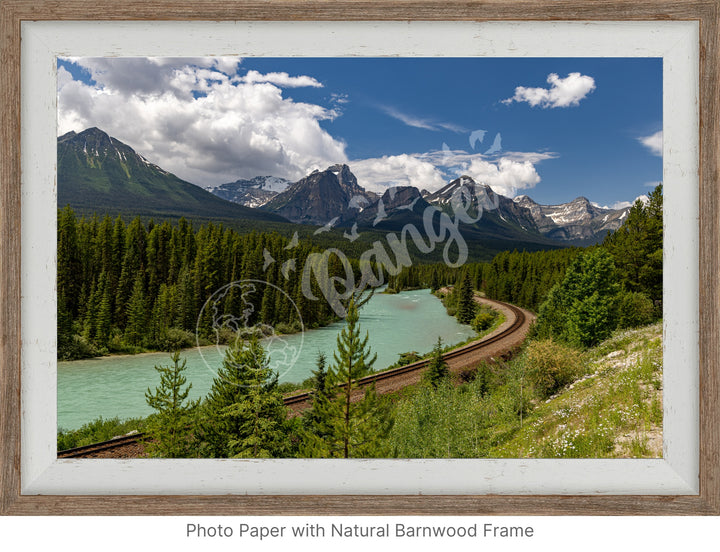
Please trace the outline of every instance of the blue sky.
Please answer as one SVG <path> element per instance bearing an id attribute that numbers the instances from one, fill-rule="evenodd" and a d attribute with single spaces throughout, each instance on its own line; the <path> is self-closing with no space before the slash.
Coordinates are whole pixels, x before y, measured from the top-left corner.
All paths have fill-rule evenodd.
<path id="1" fill-rule="evenodd" d="M 59 61 L 58 133 L 97 126 L 130 145 L 153 162 L 198 185 L 210 185 L 268 173 L 296 180 L 311 170 L 339 162 L 348 163 L 362 185 L 377 191 L 394 184 L 411 184 L 433 190 L 464 172 L 511 197 L 525 193 L 542 204 L 566 202 L 582 194 L 602 206 L 619 206 L 649 192 L 662 177 L 662 60 L 642 58 L 553 59 L 511 58 L 243 58 L 115 58 L 76 58 Z"/>

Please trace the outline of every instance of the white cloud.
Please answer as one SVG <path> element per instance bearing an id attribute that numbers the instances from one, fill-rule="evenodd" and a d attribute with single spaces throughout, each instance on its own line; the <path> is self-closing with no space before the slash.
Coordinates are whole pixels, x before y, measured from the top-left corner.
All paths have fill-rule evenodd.
<path id="1" fill-rule="evenodd" d="M 638 138 L 638 141 L 650 150 L 650 152 L 654 155 L 662 157 L 663 149 L 663 131 L 661 130 L 651 135 Z"/>
<path id="2" fill-rule="evenodd" d="M 548 74 L 547 82 L 552 86 L 548 89 L 544 88 L 533 88 L 521 86 L 516 87 L 514 96 L 501 101 L 505 104 L 510 104 L 514 102 L 527 102 L 531 107 L 539 106 L 543 108 L 551 108 L 575 106 L 591 92 L 596 88 L 594 78 L 574 71 L 564 78 L 560 78 L 556 73 Z"/>
<path id="3" fill-rule="evenodd" d="M 518 191 L 534 187 L 541 180 L 534 165 L 543 160 L 557 157 L 552 153 L 532 153 L 512 152 L 498 159 L 489 160 L 482 154 L 446 149 L 439 151 L 391 156 L 352 161 L 348 164 L 357 177 L 360 185 L 377 192 L 383 192 L 388 186 L 410 185 L 433 192 L 443 187 L 448 181 L 463 175 L 468 175 L 478 182 L 487 184 L 496 192 L 509 197 L 514 197 Z"/>
<path id="4" fill-rule="evenodd" d="M 72 60 L 89 72 L 96 85 L 73 80 L 68 72 L 61 68 L 58 73 L 58 121 L 59 133 L 96 126 L 134 148 L 152 162 L 191 182 L 202 185 L 214 185 L 256 175 L 271 175 L 295 179 L 305 176 L 311 170 L 346 161 L 345 143 L 334 138 L 320 126 L 320 122 L 338 117 L 337 111 L 313 104 L 297 102 L 283 96 L 279 83 L 291 86 L 315 86 L 313 77 L 271 73 L 265 76 L 251 71 L 247 82 L 232 82 L 235 76 L 225 73 L 238 66 L 239 58 L 198 58 L 190 61 L 165 58 L 81 58 Z"/>
<path id="5" fill-rule="evenodd" d="M 444 174 L 432 163 L 422 159 L 419 155 L 403 154 L 391 156 L 352 161 L 349 164 L 351 170 L 356 176 L 360 185 L 371 191 L 382 193 L 389 187 L 409 185 L 432 191 L 439 189 L 447 183 Z"/>
<path id="6" fill-rule="evenodd" d="M 497 193 L 512 198 L 516 196 L 519 190 L 523 190 L 534 187 L 541 179 L 531 161 L 518 162 L 507 158 L 501 158 L 495 162 L 490 162 L 483 159 L 474 159 L 469 166 L 466 173 L 476 181 L 487 184 Z"/>
<path id="7" fill-rule="evenodd" d="M 291 76 L 285 72 L 274 72 L 262 74 L 254 70 L 250 70 L 243 76 L 237 77 L 232 81 L 250 84 L 259 83 L 271 83 L 283 87 L 324 87 L 321 83 L 312 77 L 303 75 L 301 76 Z"/>
<path id="8" fill-rule="evenodd" d="M 330 97 L 330 101 L 336 104 L 343 105 L 349 103 L 349 98 L 348 94 L 342 93 L 331 93 Z"/>
<path id="9" fill-rule="evenodd" d="M 632 207 L 637 200 L 640 200 L 645 205 L 649 200 L 648 196 L 643 194 L 635 198 L 632 202 L 624 201 L 617 201 L 609 206 L 608 205 L 602 206 L 595 202 L 591 202 L 594 206 L 599 208 L 606 209 L 617 210 Z"/>

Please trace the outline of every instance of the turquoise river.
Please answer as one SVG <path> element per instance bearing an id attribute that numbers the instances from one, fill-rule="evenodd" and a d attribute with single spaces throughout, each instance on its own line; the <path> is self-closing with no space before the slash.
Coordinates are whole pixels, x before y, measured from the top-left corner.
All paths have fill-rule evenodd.
<path id="1" fill-rule="evenodd" d="M 109 356 L 93 359 L 58 363 L 58 428 L 75 429 L 101 416 L 106 419 L 116 417 L 121 419 L 149 415 L 152 411 L 145 402 L 145 391 L 159 384 L 159 376 L 153 366 L 169 363 L 170 353 L 148 353 L 136 355 Z M 370 348 L 377 354 L 376 370 L 384 368 L 396 362 L 400 353 L 408 351 L 429 352 L 439 336 L 446 345 L 462 342 L 475 334 L 469 326 L 460 325 L 455 319 L 447 315 L 441 302 L 426 289 L 393 294 L 375 294 L 360 311 L 361 331 L 368 331 Z M 331 362 L 338 334 L 345 324 L 339 322 L 326 327 L 307 331 L 302 334 L 285 335 L 267 343 L 270 353 L 271 364 L 280 375 L 280 382 L 301 382 L 311 376 L 319 352 L 323 351 Z M 182 358 L 187 360 L 186 377 L 192 383 L 191 398 L 203 397 L 210 389 L 217 367 L 221 364 L 223 348 L 211 346 L 182 351 Z"/>

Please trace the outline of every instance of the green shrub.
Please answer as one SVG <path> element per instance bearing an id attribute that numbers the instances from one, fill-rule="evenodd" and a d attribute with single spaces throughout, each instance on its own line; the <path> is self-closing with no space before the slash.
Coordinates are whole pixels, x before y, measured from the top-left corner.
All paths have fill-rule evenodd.
<path id="1" fill-rule="evenodd" d="M 304 387 L 303 384 L 294 383 L 290 382 L 285 382 L 278 384 L 277 388 L 279 393 L 285 394 L 296 391 L 302 389 L 306 389 L 309 387 Z"/>
<path id="2" fill-rule="evenodd" d="M 404 366 L 419 361 L 422 357 L 415 351 L 412 351 L 403 353 L 399 354 L 399 359 L 396 363 L 397 366 Z"/>
<path id="3" fill-rule="evenodd" d="M 490 328 L 496 319 L 498 315 L 496 311 L 483 309 L 476 315 L 472 323 L 472 326 L 475 331 L 479 333 L 484 331 Z"/>
<path id="4" fill-rule="evenodd" d="M 101 417 L 83 425 L 80 429 L 74 430 L 58 430 L 57 439 L 57 450 L 59 451 L 109 440 L 117 436 L 124 435 L 133 431 L 143 431 L 145 423 L 145 419 L 141 418 L 137 418 L 122 420 L 116 417 L 111 419 L 104 419 Z"/>
<path id="5" fill-rule="evenodd" d="M 528 378 L 534 387 L 540 398 L 546 398 L 554 394 L 579 376 L 581 371 L 580 352 L 570 346 L 547 339 L 530 342 L 525 353 L 525 360 Z"/>
<path id="6" fill-rule="evenodd" d="M 107 354 L 107 350 L 98 347 L 81 336 L 77 335 L 73 335 L 70 339 L 65 341 L 61 347 L 58 347 L 58 360 L 73 360 L 89 358 L 100 356 Z"/>
<path id="7" fill-rule="evenodd" d="M 281 322 L 275 325 L 276 333 L 281 334 L 291 334 L 299 332 L 303 329 L 300 326 L 297 322 L 289 323 Z"/>
<path id="8" fill-rule="evenodd" d="M 654 318 L 654 305 L 651 299 L 644 294 L 639 292 L 623 292 L 619 294 L 617 305 L 617 318 L 618 328 L 622 329 L 627 328 L 634 328 L 650 324 Z"/>
<path id="9" fill-rule="evenodd" d="M 156 345 L 159 350 L 171 352 L 191 347 L 195 344 L 194 334 L 188 331 L 177 328 L 168 328 L 158 339 Z"/>

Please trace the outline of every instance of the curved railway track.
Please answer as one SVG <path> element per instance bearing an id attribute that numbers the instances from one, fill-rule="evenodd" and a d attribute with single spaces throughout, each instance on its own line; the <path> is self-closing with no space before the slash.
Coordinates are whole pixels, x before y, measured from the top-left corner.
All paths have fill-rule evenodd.
<path id="1" fill-rule="evenodd" d="M 442 356 L 445 361 L 454 361 L 475 353 L 508 338 L 521 329 L 526 322 L 527 318 L 525 311 L 511 304 L 493 300 L 492 302 L 501 305 L 512 312 L 515 318 L 513 322 L 505 329 L 453 350 L 449 351 Z M 57 452 L 58 459 L 98 457 L 111 457 L 113 450 L 135 445 L 139 445 L 140 441 L 146 437 L 146 433 L 135 433 L 106 441 Z M 371 374 L 356 381 L 362 387 L 380 382 L 388 382 L 415 374 L 419 375 L 429 364 L 430 359 L 425 359 L 407 365 Z M 312 397 L 312 392 L 304 392 L 284 397 L 284 404 L 296 412 L 300 410 L 303 403 L 308 403 Z"/>
<path id="2" fill-rule="evenodd" d="M 513 305 L 498 301 L 493 301 L 504 306 L 513 312 L 515 319 L 512 324 L 502 331 L 443 354 L 443 359 L 447 361 L 458 358 L 502 340 L 520 329 L 526 321 L 526 316 L 523 310 Z M 357 382 L 360 386 L 364 386 L 381 381 L 395 378 L 399 376 L 421 371 L 428 366 L 430 359 L 425 359 L 407 365 L 379 372 L 360 378 Z M 284 397 L 285 406 L 290 406 L 309 401 L 312 395 L 311 391 Z M 338 387 L 344 387 L 344 383 Z"/>
<path id="3" fill-rule="evenodd" d="M 146 433 L 133 433 L 133 434 L 117 437 L 110 440 L 65 450 L 63 451 L 58 451 L 57 456 L 59 459 L 64 458 L 74 458 L 91 457 L 111 450 L 130 445 L 137 445 L 142 439 L 146 437 Z"/>

